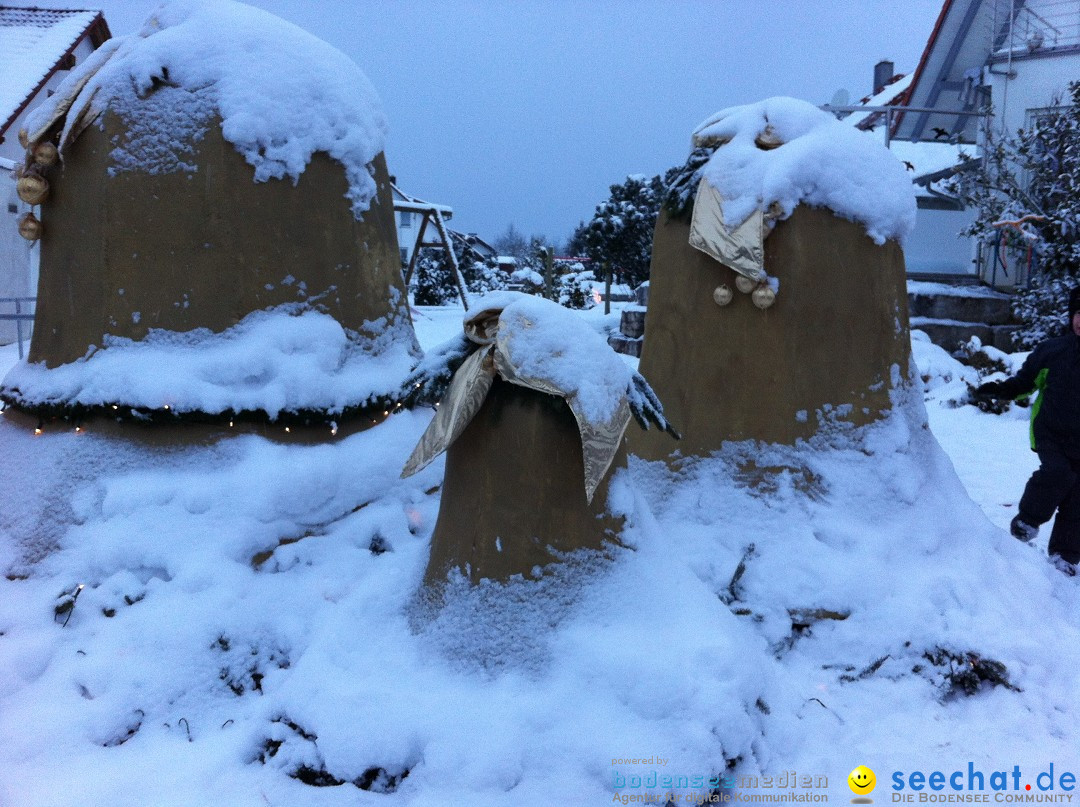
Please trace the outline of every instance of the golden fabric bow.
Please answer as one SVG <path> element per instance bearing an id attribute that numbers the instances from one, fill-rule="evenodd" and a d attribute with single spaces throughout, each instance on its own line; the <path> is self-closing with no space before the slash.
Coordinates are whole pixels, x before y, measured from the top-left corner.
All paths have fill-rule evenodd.
<path id="1" fill-rule="evenodd" d="M 418 473 L 457 439 L 482 406 L 496 374 L 510 383 L 565 398 L 577 422 L 582 443 L 586 497 L 590 504 L 597 488 L 611 466 L 631 416 L 630 406 L 625 393 L 618 402 L 609 418 L 602 420 L 591 419 L 578 403 L 574 394 L 561 389 L 552 378 L 522 376 L 514 359 L 514 337 L 522 337 L 521 330 L 528 331 L 534 324 L 520 317 L 512 325 L 502 318 L 503 308 L 489 307 L 470 316 L 463 324 L 467 337 L 481 347 L 467 358 L 455 373 L 434 417 L 409 458 L 401 474 L 403 478 Z"/>

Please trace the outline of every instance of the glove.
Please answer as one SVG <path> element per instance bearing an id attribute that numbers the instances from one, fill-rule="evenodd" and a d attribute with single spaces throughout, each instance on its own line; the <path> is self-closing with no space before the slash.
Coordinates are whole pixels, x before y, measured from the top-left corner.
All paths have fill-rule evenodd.
<path id="1" fill-rule="evenodd" d="M 1001 382 L 987 382 L 978 386 L 974 391 L 976 396 L 986 398 L 1000 397 L 1002 393 L 1002 386 Z"/>

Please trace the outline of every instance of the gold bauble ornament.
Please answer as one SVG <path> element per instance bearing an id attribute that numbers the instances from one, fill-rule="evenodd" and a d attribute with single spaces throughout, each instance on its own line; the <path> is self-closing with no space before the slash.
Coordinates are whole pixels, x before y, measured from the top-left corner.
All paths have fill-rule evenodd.
<path id="1" fill-rule="evenodd" d="M 733 292 L 729 286 L 725 284 L 722 284 L 715 289 L 713 293 L 714 302 L 719 306 L 726 306 L 733 300 Z"/>
<path id="2" fill-rule="evenodd" d="M 756 282 L 750 278 L 740 274 L 736 278 L 736 286 L 740 292 L 747 294 L 752 292 L 756 286 Z"/>
<path id="3" fill-rule="evenodd" d="M 17 193 L 20 199 L 30 205 L 37 205 L 42 203 L 48 196 L 49 186 L 48 182 L 42 177 L 32 173 L 28 173 L 17 180 Z"/>
<path id="4" fill-rule="evenodd" d="M 49 167 L 53 165 L 58 161 L 59 155 L 58 148 L 51 142 L 45 141 L 36 145 L 32 151 L 33 161 L 38 165 L 44 167 Z"/>
<path id="5" fill-rule="evenodd" d="M 41 222 L 31 213 L 27 213 L 18 221 L 18 229 L 20 236 L 29 241 L 36 241 L 41 238 L 43 226 Z"/>
<path id="6" fill-rule="evenodd" d="M 767 125 L 765 129 L 755 137 L 755 144 L 759 149 L 766 150 L 772 150 L 784 144 L 784 142 L 771 125 Z"/>
<path id="7" fill-rule="evenodd" d="M 774 304 L 776 297 L 775 293 L 769 285 L 762 285 L 753 291 L 752 296 L 752 301 L 758 308 L 763 310 L 768 308 Z"/>
<path id="8" fill-rule="evenodd" d="M 18 132 L 18 140 L 20 144 L 24 149 L 29 147 L 29 136 L 27 128 L 20 128 Z"/>

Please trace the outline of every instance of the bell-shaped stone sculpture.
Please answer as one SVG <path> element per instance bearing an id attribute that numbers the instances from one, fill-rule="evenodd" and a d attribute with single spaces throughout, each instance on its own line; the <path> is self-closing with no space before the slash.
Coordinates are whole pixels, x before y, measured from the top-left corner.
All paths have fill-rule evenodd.
<path id="1" fill-rule="evenodd" d="M 349 58 L 298 28 L 258 9 L 224 2 L 163 6 L 138 34 L 114 40 L 78 68 L 28 120 L 26 166 L 18 188 L 41 203 L 40 226 L 23 226 L 24 237 L 40 236 L 41 263 L 36 322 L 28 362 L 53 369 L 85 360 L 87 373 L 95 370 L 95 357 L 170 333 L 227 333 L 255 312 L 310 313 L 333 319 L 343 336 L 341 366 L 398 351 L 404 357 L 398 377 L 383 364 L 372 370 L 371 396 L 395 390 L 418 354 L 401 273 L 390 185 L 383 149 L 385 125 L 379 101 L 366 78 Z M 2 391 L 9 401 L 31 407 L 47 398 L 50 405 L 153 404 L 142 400 L 69 400 L 50 386 L 46 372 L 9 376 Z M 364 404 L 349 397 L 363 385 L 352 384 L 348 394 L 328 396 L 328 408 Z M 285 351 L 318 353 L 314 329 L 308 344 L 303 335 Z M 199 383 L 212 379 L 215 368 L 198 368 Z M 326 375 L 337 372 L 329 360 Z"/>
<path id="2" fill-rule="evenodd" d="M 901 164 L 876 142 L 809 105 L 789 99 L 771 99 L 760 104 L 728 110 L 705 123 L 694 136 L 696 150 L 674 186 L 655 229 L 649 301 L 640 370 L 648 378 L 684 437 L 678 445 L 656 432 L 630 432 L 629 451 L 649 459 L 667 459 L 677 450 L 682 455 L 705 455 L 719 450 L 725 441 L 755 440 L 791 444 L 836 421 L 857 426 L 875 421 L 892 408 L 894 392 L 908 380 L 910 352 L 903 253 L 897 239 L 914 223 L 913 192 Z M 716 298 L 716 287 L 733 284 L 746 293 Z"/>

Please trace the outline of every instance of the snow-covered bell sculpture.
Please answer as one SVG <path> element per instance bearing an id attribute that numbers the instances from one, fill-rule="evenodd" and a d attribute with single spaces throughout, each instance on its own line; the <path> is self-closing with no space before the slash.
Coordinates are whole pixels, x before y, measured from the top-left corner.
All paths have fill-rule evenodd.
<path id="1" fill-rule="evenodd" d="M 464 334 L 432 351 L 405 385 L 416 401 L 440 400 L 436 414 L 405 466 L 403 477 L 419 471 L 445 450 L 447 454 L 443 491 L 425 580 L 439 586 L 455 568 L 474 583 L 483 578 L 505 580 L 514 575 L 532 576 L 534 571 L 576 550 L 601 550 L 604 540 L 615 536 L 617 521 L 606 514 L 606 481 L 632 415 L 646 428 L 649 421 L 672 433 L 660 404 L 643 377 L 629 367 L 579 315 L 540 297 L 499 291 L 476 302 L 464 321 Z"/>
<path id="2" fill-rule="evenodd" d="M 705 121 L 693 135 L 693 150 L 684 169 L 674 177 L 654 234 L 649 303 L 640 366 L 684 437 L 677 445 L 656 432 L 630 432 L 628 450 L 649 459 L 667 459 L 677 448 L 682 456 L 710 454 L 732 439 L 789 443 L 814 435 L 824 422 L 834 418 L 856 426 L 872 422 L 891 409 L 894 391 L 908 382 L 910 354 L 903 255 L 898 242 L 914 225 L 915 205 L 911 183 L 902 164 L 873 137 L 802 101 L 777 98 L 726 110 Z M 744 293 L 725 306 L 715 305 L 713 290 L 732 281 Z"/>
<path id="3" fill-rule="evenodd" d="M 383 149 L 386 130 L 385 116 L 371 84 L 351 59 L 316 37 L 264 11 L 226 0 L 165 4 L 135 34 L 110 40 L 72 71 L 47 101 L 30 113 L 21 140 L 28 151 L 19 196 L 42 207 L 41 265 L 36 320 L 28 364 L 17 365 L 4 380 L 0 395 L 23 408 L 73 411 L 188 412 L 226 418 L 225 411 L 310 413 L 323 425 L 328 417 L 371 409 L 396 390 L 419 356 L 403 285 L 390 184 Z"/>

